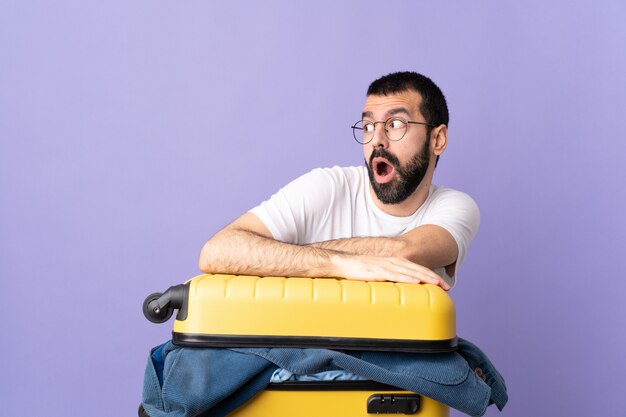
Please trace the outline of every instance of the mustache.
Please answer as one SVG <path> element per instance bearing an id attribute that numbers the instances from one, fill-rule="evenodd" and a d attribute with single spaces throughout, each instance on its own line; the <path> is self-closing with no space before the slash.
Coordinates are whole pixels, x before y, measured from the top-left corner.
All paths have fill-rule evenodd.
<path id="1" fill-rule="evenodd" d="M 373 160 L 373 159 L 377 157 L 381 157 L 386 159 L 396 168 L 400 166 L 400 163 L 397 157 L 389 152 L 383 148 L 376 148 L 372 153 L 370 156 L 369 161 L 369 165 L 371 168 Z"/>

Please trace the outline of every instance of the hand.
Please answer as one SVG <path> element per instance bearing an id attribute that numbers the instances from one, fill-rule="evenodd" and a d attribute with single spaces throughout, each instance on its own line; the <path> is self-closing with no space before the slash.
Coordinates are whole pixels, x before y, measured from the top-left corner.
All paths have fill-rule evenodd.
<path id="1" fill-rule="evenodd" d="M 446 291 L 452 288 L 440 276 L 428 268 L 414 263 L 406 259 L 399 257 L 386 257 L 359 255 L 337 254 L 331 258 L 332 262 L 335 267 L 335 275 L 342 278 L 367 281 L 390 281 L 410 283 L 427 283 L 441 286 Z"/>

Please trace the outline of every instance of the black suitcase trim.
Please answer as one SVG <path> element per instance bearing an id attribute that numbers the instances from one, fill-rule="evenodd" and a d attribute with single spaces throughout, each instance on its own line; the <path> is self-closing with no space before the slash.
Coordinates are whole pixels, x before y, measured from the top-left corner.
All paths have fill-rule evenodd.
<path id="1" fill-rule="evenodd" d="M 173 332 L 172 340 L 175 345 L 189 347 L 262 347 L 279 348 L 283 347 L 294 348 L 320 348 L 342 350 L 388 351 L 397 352 L 430 353 L 439 353 L 456 351 L 458 344 L 458 338 L 442 340 L 406 340 L 390 339 L 356 338 L 314 337 L 279 336 L 257 336 L 223 335 L 191 334 Z"/>

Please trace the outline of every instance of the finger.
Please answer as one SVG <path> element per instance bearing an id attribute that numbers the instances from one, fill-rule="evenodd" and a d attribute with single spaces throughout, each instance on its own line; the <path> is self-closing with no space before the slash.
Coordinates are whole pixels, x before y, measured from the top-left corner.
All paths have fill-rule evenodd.
<path id="1" fill-rule="evenodd" d="M 430 269 L 421 265 L 416 264 L 412 263 L 418 272 L 419 271 L 421 277 L 425 278 L 429 282 L 433 284 L 443 286 L 441 287 L 445 289 L 449 289 L 449 286 L 442 277 Z"/>
<path id="2" fill-rule="evenodd" d="M 394 271 L 398 273 L 412 277 L 419 280 L 421 282 L 425 282 L 437 285 L 444 281 L 440 276 L 430 269 L 414 263 L 410 261 L 403 259 L 398 259 L 390 261 L 395 265 Z"/>
<path id="3" fill-rule="evenodd" d="M 433 272 L 432 274 L 428 274 L 427 277 L 428 277 L 426 281 L 429 283 L 440 286 L 442 288 L 447 291 L 451 289 L 450 285 L 440 276 L 437 274 Z"/>
<path id="4" fill-rule="evenodd" d="M 449 290 L 451 287 L 442 277 L 430 269 L 421 265 L 414 263 L 403 258 L 398 258 L 391 261 L 401 268 L 406 268 L 402 270 L 403 275 L 407 275 L 413 278 L 412 282 L 425 282 L 440 286 L 445 290 Z M 402 282 L 406 281 L 403 277 Z"/>
<path id="5" fill-rule="evenodd" d="M 412 283 L 428 283 L 438 285 L 440 282 L 430 276 L 423 273 L 410 268 L 395 265 L 387 271 L 385 275 L 389 281 Z"/>

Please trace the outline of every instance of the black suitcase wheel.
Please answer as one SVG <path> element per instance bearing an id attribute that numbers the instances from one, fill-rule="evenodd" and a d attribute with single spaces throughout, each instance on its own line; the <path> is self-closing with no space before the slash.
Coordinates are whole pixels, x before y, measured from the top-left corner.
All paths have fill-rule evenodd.
<path id="1" fill-rule="evenodd" d="M 159 299 L 164 293 L 153 293 L 148 296 L 144 301 L 143 306 L 143 313 L 146 318 L 151 322 L 156 323 L 163 323 L 170 319 L 172 315 L 174 310 L 171 304 L 164 308 L 159 308 L 157 304 L 157 306 L 150 306 L 150 303 Z"/>

